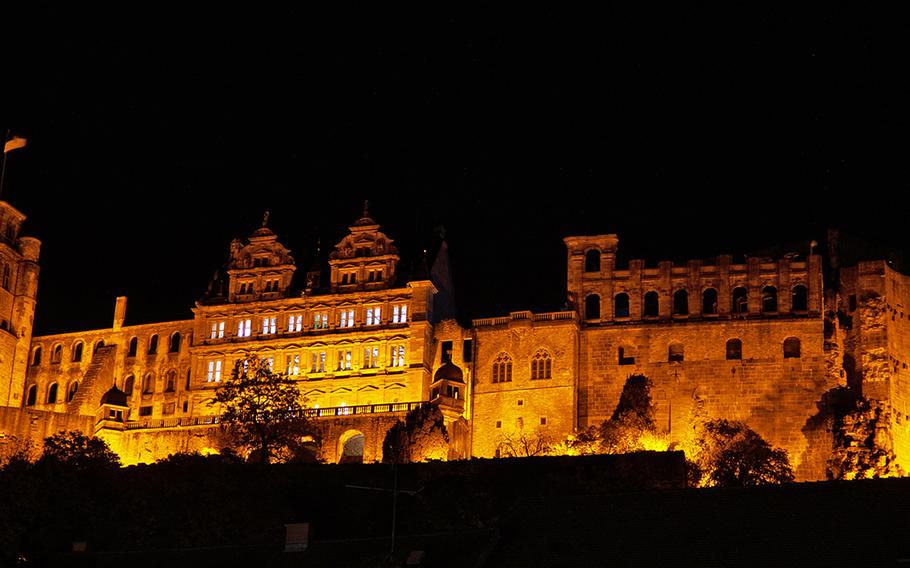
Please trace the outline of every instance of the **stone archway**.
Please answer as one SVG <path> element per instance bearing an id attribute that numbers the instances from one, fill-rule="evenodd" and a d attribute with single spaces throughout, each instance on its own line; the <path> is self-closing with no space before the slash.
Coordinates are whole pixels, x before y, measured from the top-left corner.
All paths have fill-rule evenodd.
<path id="1" fill-rule="evenodd" d="M 363 463 L 365 437 L 363 433 L 357 430 L 348 430 L 339 438 L 337 456 L 338 454 L 338 463 Z"/>

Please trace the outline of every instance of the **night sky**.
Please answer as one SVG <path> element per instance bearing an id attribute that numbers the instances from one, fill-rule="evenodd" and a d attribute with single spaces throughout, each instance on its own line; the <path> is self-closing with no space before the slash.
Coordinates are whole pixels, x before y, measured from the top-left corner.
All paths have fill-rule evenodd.
<path id="1" fill-rule="evenodd" d="M 896 14 L 838 12 L 684 11 L 608 9 L 594 13 L 511 11 L 442 14 L 407 11 L 317 13 L 301 7 L 259 12 L 153 5 L 108 11 L 84 6 L 51 7 L 39 2 L 20 2 L 1 19 L 5 57 L 0 82 L 0 129 L 28 138 L 28 147 L 10 154 L 3 197 L 28 216 L 25 233 L 43 240 L 37 334 L 110 326 L 115 295 L 129 295 L 128 324 L 185 318 L 227 253 L 230 240 L 255 230 L 264 210 L 271 210 L 271 225 L 305 269 L 320 237 L 324 251 L 340 239 L 369 198 L 371 214 L 398 245 L 406 272 L 424 248 L 434 252 L 445 227 L 461 318 L 501 315 L 516 309 L 557 310 L 564 300 L 565 235 L 617 232 L 623 257 L 680 260 L 759 251 L 802 252 L 830 226 L 900 252 L 910 250 L 903 199 L 910 179 L 910 80 L 906 26 Z"/>

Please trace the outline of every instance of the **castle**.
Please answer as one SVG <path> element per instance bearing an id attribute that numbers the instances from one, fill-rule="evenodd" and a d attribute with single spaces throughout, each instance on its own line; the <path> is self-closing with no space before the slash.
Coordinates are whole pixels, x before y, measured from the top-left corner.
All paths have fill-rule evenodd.
<path id="1" fill-rule="evenodd" d="M 668 261 L 651 266 L 640 260 L 617 264 L 617 234 L 566 237 L 568 305 L 563 310 L 546 313 L 519 312 L 474 320 L 468 328 L 433 311 L 442 288 L 428 276 L 400 282 L 397 249 L 366 211 L 330 253 L 327 282 L 319 265 L 308 271 L 301 290 L 292 287 L 296 261 L 265 221 L 247 239 L 230 242 L 230 259 L 195 306 L 192 319 L 126 326 L 126 297 L 117 298 L 111 328 L 31 337 L 38 281 L 39 241 L 19 234 L 24 216 L 8 203 L 0 202 L 0 440 L 38 439 L 62 429 L 86 431 L 106 439 L 125 464 L 155 461 L 177 451 L 218 451 L 216 409 L 208 403 L 237 360 L 254 354 L 296 379 L 323 431 L 320 457 L 328 462 L 380 460 L 384 433 L 410 409 L 427 400 L 440 405 L 451 436 L 449 458 L 494 457 L 503 437 L 534 431 L 557 439 L 610 417 L 628 375 L 643 374 L 651 379 L 658 427 L 672 441 L 690 437 L 696 420 L 711 418 L 739 419 L 788 453 L 798 479 L 822 479 L 834 445 L 831 420 L 823 412 L 827 393 L 848 385 L 876 403 L 876 437 L 906 470 L 910 464 L 910 280 L 882 261 L 868 261 L 835 269 L 835 284 L 825 291 L 822 256 L 810 251 L 777 259 L 754 257 L 736 263 L 730 255 L 678 265 Z"/>

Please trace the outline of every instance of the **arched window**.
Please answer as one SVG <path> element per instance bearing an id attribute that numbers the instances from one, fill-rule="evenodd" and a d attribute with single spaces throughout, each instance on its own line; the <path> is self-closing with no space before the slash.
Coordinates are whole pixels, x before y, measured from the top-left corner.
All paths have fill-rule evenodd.
<path id="1" fill-rule="evenodd" d="M 492 383 L 511 382 L 512 378 L 512 361 L 510 356 L 504 353 L 500 353 L 495 359 L 493 365 L 493 372 Z"/>
<path id="2" fill-rule="evenodd" d="M 679 343 L 673 343 L 669 345 L 668 354 L 668 362 L 680 362 L 684 361 L 684 346 Z"/>
<path id="3" fill-rule="evenodd" d="M 601 252 L 595 249 L 593 249 L 586 252 L 585 257 L 585 273 L 600 272 L 601 268 Z"/>
<path id="4" fill-rule="evenodd" d="M 793 337 L 788 337 L 784 342 L 783 348 L 783 352 L 784 358 L 801 358 L 801 348 L 800 339 Z"/>
<path id="5" fill-rule="evenodd" d="M 800 284 L 792 288 L 792 300 L 791 304 L 793 312 L 804 312 L 808 311 L 808 291 L 806 286 Z"/>
<path id="6" fill-rule="evenodd" d="M 657 317 L 659 314 L 659 297 L 657 291 L 648 291 L 644 297 L 644 310 L 643 315 L 646 317 Z"/>
<path id="7" fill-rule="evenodd" d="M 172 369 L 167 372 L 166 377 L 165 392 L 173 392 L 175 391 L 177 371 Z"/>
<path id="8" fill-rule="evenodd" d="M 686 289 L 680 289 L 675 292 L 673 296 L 673 315 L 688 315 L 689 311 L 688 304 L 688 295 Z"/>
<path id="9" fill-rule="evenodd" d="M 762 313 L 771 314 L 778 312 L 777 291 L 774 286 L 765 286 L 762 291 Z"/>
<path id="10" fill-rule="evenodd" d="M 618 318 L 629 317 L 630 313 L 630 302 L 628 294 L 624 293 L 620 293 L 615 296 L 614 303 L 614 317 Z"/>
<path id="11" fill-rule="evenodd" d="M 105 343 L 103 339 L 95 343 L 95 345 L 93 351 L 93 355 L 97 353 L 99 349 L 105 346 Z"/>
<path id="12" fill-rule="evenodd" d="M 32 360 L 32 366 L 36 366 L 40 365 L 42 356 L 42 348 L 39 346 L 34 349 Z"/>
<path id="13" fill-rule="evenodd" d="M 81 362 L 82 360 L 84 346 L 83 342 L 80 341 L 75 344 L 73 348 L 72 361 L 75 362 Z"/>
<path id="14" fill-rule="evenodd" d="M 172 353 L 177 353 L 180 351 L 181 335 L 179 332 L 176 332 L 171 336 L 169 352 Z"/>
<path id="15" fill-rule="evenodd" d="M 130 374 L 126 379 L 124 385 L 124 392 L 128 395 L 126 396 L 131 396 L 133 392 L 134 388 L 135 379 L 134 375 Z"/>
<path id="16" fill-rule="evenodd" d="M 143 395 L 147 394 L 151 394 L 153 391 L 153 376 L 151 373 L 147 373 L 143 378 L 142 383 L 142 387 L 141 392 Z"/>
<path id="17" fill-rule="evenodd" d="M 620 346 L 618 349 L 618 365 L 634 365 L 635 361 L 634 350 L 627 346 Z"/>
<path id="18" fill-rule="evenodd" d="M 53 347 L 51 358 L 51 363 L 60 363 L 62 359 L 62 352 L 63 346 L 60 344 L 58 344 Z"/>
<path id="19" fill-rule="evenodd" d="M 732 299 L 732 313 L 735 315 L 744 315 L 748 314 L 748 293 L 746 287 L 738 287 L 733 290 Z"/>
<path id="20" fill-rule="evenodd" d="M 532 359 L 531 366 L 531 379 L 533 380 L 550 379 L 552 375 L 552 358 L 546 350 L 538 350 Z"/>
<path id="21" fill-rule="evenodd" d="M 78 389 L 78 382 L 74 380 L 70 385 L 67 391 L 66 401 L 71 403 L 75 396 Z"/>
<path id="22" fill-rule="evenodd" d="M 138 337 L 132 337 L 129 341 L 127 357 L 135 357 L 137 353 L 138 347 Z"/>
<path id="23" fill-rule="evenodd" d="M 600 319 L 600 297 L 596 294 L 591 294 L 586 297 L 585 302 L 585 318 L 588 320 Z"/>
<path id="24" fill-rule="evenodd" d="M 147 353 L 151 355 L 157 354 L 158 348 L 158 343 L 159 339 L 157 334 L 153 334 L 149 339 L 149 345 Z"/>
<path id="25" fill-rule="evenodd" d="M 718 293 L 716 289 L 712 288 L 708 288 L 703 291 L 703 298 L 702 313 L 706 315 L 713 315 L 718 313 Z"/>
<path id="26" fill-rule="evenodd" d="M 58 394 L 58 384 L 55 382 L 50 385 L 48 390 L 47 401 L 48 404 L 54 404 L 57 402 Z"/>
<path id="27" fill-rule="evenodd" d="M 740 339 L 729 339 L 726 343 L 726 360 L 742 360 L 742 343 Z"/>
<path id="28" fill-rule="evenodd" d="M 28 387 L 26 402 L 26 406 L 33 406 L 36 404 L 37 394 L 37 385 L 33 384 Z"/>

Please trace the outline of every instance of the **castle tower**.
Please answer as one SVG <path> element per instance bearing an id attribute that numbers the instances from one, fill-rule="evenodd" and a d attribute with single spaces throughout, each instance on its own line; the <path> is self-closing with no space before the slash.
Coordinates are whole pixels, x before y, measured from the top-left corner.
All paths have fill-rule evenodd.
<path id="1" fill-rule="evenodd" d="M 615 257 L 618 244 L 618 238 L 616 234 L 568 237 L 564 239 L 568 252 L 567 282 L 568 302 L 573 305 L 584 319 L 591 319 L 592 314 L 585 313 L 585 304 L 586 298 L 593 290 L 600 289 L 604 283 L 611 282 L 615 265 Z M 598 319 L 602 314 L 597 314 Z"/>
<path id="2" fill-rule="evenodd" d="M 286 297 L 296 266 L 290 251 L 279 242 L 275 233 L 267 227 L 269 213 L 265 212 L 261 227 L 252 233 L 245 243 L 238 239 L 232 240 L 227 274 L 227 301 L 232 303 L 271 300 Z"/>
<path id="3" fill-rule="evenodd" d="M 350 233 L 337 244 L 329 259 L 330 271 L 330 285 L 332 292 L 339 293 L 354 291 L 384 289 L 394 283 L 395 271 L 399 260 L 397 248 L 392 245 L 392 240 L 379 230 L 380 225 L 369 216 L 367 202 L 362 217 L 349 227 Z"/>
<path id="4" fill-rule="evenodd" d="M 24 215 L 5 201 L 0 201 L 0 406 L 22 406 L 27 364 L 29 360 L 39 272 L 40 241 L 30 237 L 20 237 L 21 224 L 25 219 Z"/>

